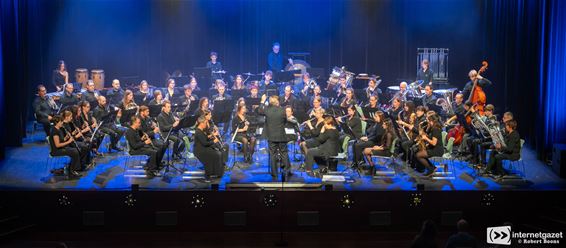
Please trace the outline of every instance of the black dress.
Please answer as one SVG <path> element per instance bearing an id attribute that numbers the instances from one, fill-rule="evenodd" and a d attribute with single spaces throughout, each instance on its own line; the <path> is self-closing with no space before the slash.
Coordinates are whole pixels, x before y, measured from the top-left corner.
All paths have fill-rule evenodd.
<path id="1" fill-rule="evenodd" d="M 210 139 L 207 136 L 201 129 L 197 128 L 195 132 L 194 154 L 203 164 L 205 168 L 205 175 L 208 177 L 214 175 L 222 177 L 224 173 L 224 163 L 225 161 L 223 157 L 225 156 L 222 152 L 214 148 L 215 143 Z"/>
<path id="2" fill-rule="evenodd" d="M 442 134 L 441 129 L 434 127 L 429 130 L 428 136 L 429 136 L 431 140 L 436 137 L 437 141 L 437 142 L 435 146 L 429 145 L 429 146 L 426 151 L 427 151 L 427 155 L 430 157 L 439 157 L 443 156 L 444 152 L 444 148 L 442 142 Z"/>

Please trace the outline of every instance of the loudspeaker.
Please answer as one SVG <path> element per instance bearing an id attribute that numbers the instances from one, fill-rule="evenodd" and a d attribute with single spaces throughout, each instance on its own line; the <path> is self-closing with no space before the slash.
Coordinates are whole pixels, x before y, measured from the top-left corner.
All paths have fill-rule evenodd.
<path id="1" fill-rule="evenodd" d="M 83 211 L 83 225 L 86 226 L 103 226 L 105 223 L 105 216 L 104 211 Z"/>
<path id="2" fill-rule="evenodd" d="M 227 212 L 224 212 L 224 225 L 227 226 L 246 226 L 246 218 L 247 216 L 246 211 L 231 211 Z"/>
<path id="3" fill-rule="evenodd" d="M 566 144 L 554 144 L 553 148 L 552 165 L 553 169 L 557 175 L 561 177 L 562 178 L 566 178 Z"/>
<path id="4" fill-rule="evenodd" d="M 300 226 L 318 226 L 319 224 L 319 212 L 317 211 L 297 211 L 297 225 Z"/>
<path id="5" fill-rule="evenodd" d="M 391 224 L 391 211 L 372 211 L 369 213 L 370 221 L 370 226 L 390 226 Z"/>
<path id="6" fill-rule="evenodd" d="M 155 214 L 155 225 L 160 226 L 176 226 L 177 224 L 177 211 L 156 211 Z"/>
<path id="7" fill-rule="evenodd" d="M 455 226 L 457 222 L 461 219 L 463 215 L 462 211 L 442 211 L 441 216 L 441 225 L 444 226 Z"/>

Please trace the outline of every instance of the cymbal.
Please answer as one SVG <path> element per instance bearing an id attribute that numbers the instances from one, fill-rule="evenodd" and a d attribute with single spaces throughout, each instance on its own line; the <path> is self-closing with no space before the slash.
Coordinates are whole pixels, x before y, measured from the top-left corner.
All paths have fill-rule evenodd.
<path id="1" fill-rule="evenodd" d="M 254 76 L 257 74 L 253 74 L 249 72 L 245 73 L 242 73 L 242 75 L 249 76 Z"/>

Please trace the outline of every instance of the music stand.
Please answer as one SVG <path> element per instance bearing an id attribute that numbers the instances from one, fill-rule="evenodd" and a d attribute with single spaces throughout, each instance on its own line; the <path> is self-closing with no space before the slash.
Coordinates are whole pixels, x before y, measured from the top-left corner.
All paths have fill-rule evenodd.
<path id="1" fill-rule="evenodd" d="M 193 70 L 193 74 L 197 80 L 198 81 L 202 83 L 203 82 L 207 82 L 207 85 L 202 85 L 201 83 L 201 88 L 205 89 L 206 88 L 210 88 L 211 85 L 208 83 L 211 83 L 212 73 L 212 72 L 210 68 L 202 67 L 194 67 Z"/>
<path id="2" fill-rule="evenodd" d="M 295 78 L 295 74 L 300 74 L 302 73 L 301 70 L 290 70 L 292 71 L 274 72 L 273 75 L 273 80 L 277 82 L 286 82 L 293 81 Z"/>
<path id="3" fill-rule="evenodd" d="M 120 119 L 120 124 L 124 125 L 122 124 L 130 123 L 131 118 L 137 113 L 138 109 L 136 107 L 135 109 L 123 110 L 122 111 L 122 115 Z"/>
<path id="4" fill-rule="evenodd" d="M 156 105 L 150 105 L 148 106 L 150 113 L 150 117 L 155 118 L 160 114 L 163 106 L 162 104 L 158 104 Z"/>
<path id="5" fill-rule="evenodd" d="M 228 123 L 230 119 L 230 115 L 232 112 L 233 100 L 229 99 L 225 99 L 227 100 L 220 100 L 214 101 L 214 107 L 212 111 L 212 118 L 215 123 L 224 123 L 224 125 L 228 125 Z M 224 130 L 228 130 L 225 127 Z"/>
<path id="6" fill-rule="evenodd" d="M 232 95 L 233 99 L 236 99 L 237 100 L 242 97 L 246 97 L 246 96 L 248 92 L 246 89 L 237 89 L 239 90 L 233 89 L 232 91 Z"/>
<path id="7" fill-rule="evenodd" d="M 356 140 L 362 137 L 356 137 L 355 133 L 352 130 L 347 124 L 346 122 L 342 122 L 341 121 L 340 126 L 343 132 L 352 137 Z M 349 167 L 342 171 L 341 173 L 342 175 L 347 173 L 350 170 L 354 171 L 359 175 L 357 176 L 361 177 L 361 171 L 358 165 L 358 164 L 353 161 L 352 162 Z M 346 153 L 348 152 L 346 151 L 345 151 Z"/>
<path id="8" fill-rule="evenodd" d="M 171 79 L 175 80 L 175 84 L 178 85 L 186 85 L 190 83 L 190 80 L 188 76 L 181 76 L 173 77 L 174 76 L 168 78 Z"/>

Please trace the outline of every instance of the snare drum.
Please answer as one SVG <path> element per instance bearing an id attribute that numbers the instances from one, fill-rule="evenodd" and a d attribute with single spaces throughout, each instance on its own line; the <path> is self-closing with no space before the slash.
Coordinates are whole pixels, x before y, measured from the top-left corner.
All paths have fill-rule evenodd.
<path id="1" fill-rule="evenodd" d="M 93 82 L 95 85 L 95 89 L 102 90 L 104 87 L 104 70 L 98 69 L 93 69 L 92 71 L 91 69 L 91 74 Z"/>
<path id="2" fill-rule="evenodd" d="M 86 85 L 88 81 L 88 70 L 84 68 L 79 68 L 75 70 L 75 82 L 80 83 L 81 83 L 83 88 L 86 88 Z"/>

